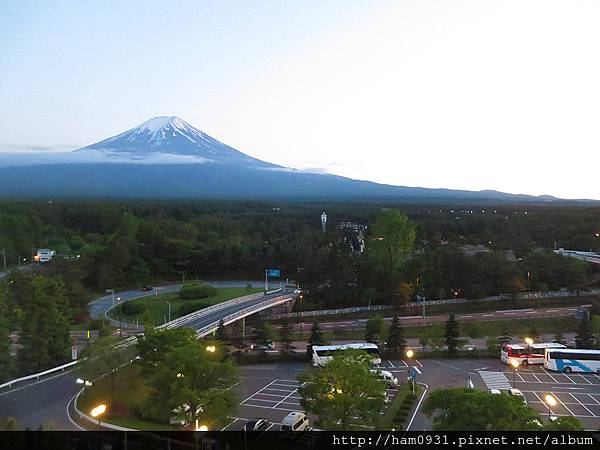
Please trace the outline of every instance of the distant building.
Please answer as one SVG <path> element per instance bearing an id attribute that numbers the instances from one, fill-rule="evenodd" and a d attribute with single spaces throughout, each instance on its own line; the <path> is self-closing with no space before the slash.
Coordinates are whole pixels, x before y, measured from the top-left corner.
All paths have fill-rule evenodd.
<path id="1" fill-rule="evenodd" d="M 327 215 L 324 211 L 321 215 L 321 227 L 323 232 L 326 232 L 327 226 Z"/>
<path id="2" fill-rule="evenodd" d="M 468 244 L 460 247 L 463 253 L 467 256 L 473 256 L 480 253 L 489 253 L 490 249 L 484 245 L 483 244 L 473 245 Z"/>
<path id="3" fill-rule="evenodd" d="M 38 249 L 36 253 L 36 255 L 34 255 L 34 261 L 38 262 L 43 263 L 49 262 L 56 254 L 55 251 L 48 249 Z"/>
<path id="4" fill-rule="evenodd" d="M 363 253 L 365 246 L 365 242 L 364 235 L 368 227 L 366 225 L 349 220 L 344 220 L 339 223 L 339 228 L 344 235 L 344 241 L 350 245 L 352 251 L 354 252 Z"/>

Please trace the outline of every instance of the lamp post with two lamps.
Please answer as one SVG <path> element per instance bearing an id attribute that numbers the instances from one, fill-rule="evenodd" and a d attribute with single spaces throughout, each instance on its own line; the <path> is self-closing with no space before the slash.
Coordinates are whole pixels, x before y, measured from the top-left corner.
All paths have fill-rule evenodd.
<path id="1" fill-rule="evenodd" d="M 548 411 L 548 421 L 550 424 L 551 418 L 551 407 L 554 407 L 557 403 L 557 401 L 555 397 L 551 394 L 546 394 L 544 398 Z"/>
<path id="2" fill-rule="evenodd" d="M 520 365 L 520 362 L 516 359 L 512 358 L 511 360 L 510 358 L 510 363 L 513 368 L 513 388 L 516 388 L 516 374 L 517 370 Z"/>

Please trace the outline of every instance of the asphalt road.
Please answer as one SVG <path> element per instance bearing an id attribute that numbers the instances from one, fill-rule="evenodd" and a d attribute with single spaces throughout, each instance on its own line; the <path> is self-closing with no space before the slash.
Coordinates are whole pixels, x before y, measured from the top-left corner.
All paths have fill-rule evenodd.
<path id="1" fill-rule="evenodd" d="M 75 383 L 76 378 L 75 371 L 68 370 L 64 372 L 51 374 L 39 380 L 32 380 L 25 383 L 19 383 L 10 388 L 6 388 L 0 391 L 0 417 L 10 416 L 17 419 L 19 428 L 37 429 L 41 424 L 45 428 L 50 427 L 57 430 L 80 430 L 69 419 L 67 413 L 67 406 L 69 402 L 81 387 Z"/>
<path id="2" fill-rule="evenodd" d="M 51 374 L 38 380 L 31 380 L 0 390 L 0 417 L 10 416 L 17 419 L 20 427 L 25 428 L 37 429 L 40 425 L 53 427 L 58 430 L 75 430 L 79 429 L 70 421 L 67 411 L 68 404 L 81 387 L 75 383 L 77 377 L 73 371 Z M 262 302 L 278 295 L 274 294 L 269 296 L 262 296 L 247 302 L 226 307 L 206 316 L 185 324 L 185 326 L 197 329 L 214 322 L 228 315 L 245 308 Z M 102 314 L 112 303 L 112 296 L 106 296 L 92 302 L 90 309 L 94 308 L 95 314 Z M 115 294 L 123 299 L 131 300 L 140 296 L 140 291 L 127 291 Z M 236 282 L 219 282 L 218 287 L 224 287 L 245 286 L 248 282 L 242 281 Z M 177 285 L 159 288 L 159 292 L 174 292 L 178 290 Z"/>
<path id="3" fill-rule="evenodd" d="M 149 296 L 156 295 L 157 292 L 161 294 L 178 292 L 184 284 L 174 284 L 165 286 L 157 287 L 154 291 L 146 292 L 139 290 L 133 290 L 114 292 L 115 303 L 127 301 Z M 107 310 L 113 306 L 113 297 L 111 293 L 91 301 L 89 307 L 90 317 L 93 319 L 106 318 L 105 314 Z M 206 283 L 217 288 L 232 287 L 246 287 L 249 283 L 253 286 L 261 286 L 265 282 L 257 281 L 235 280 L 233 281 L 207 281 Z"/>

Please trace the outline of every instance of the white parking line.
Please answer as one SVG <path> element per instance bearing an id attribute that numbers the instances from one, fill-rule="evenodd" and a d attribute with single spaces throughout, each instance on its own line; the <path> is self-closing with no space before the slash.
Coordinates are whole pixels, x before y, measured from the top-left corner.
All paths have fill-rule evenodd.
<path id="1" fill-rule="evenodd" d="M 518 371 L 516 371 L 516 375 L 520 380 L 522 382 L 526 382 L 525 380 Z"/>
<path id="2" fill-rule="evenodd" d="M 572 394 L 569 393 L 570 396 L 574 399 L 582 406 L 592 415 L 595 416 L 595 414 L 585 405 L 578 399 Z"/>
<path id="3" fill-rule="evenodd" d="M 550 377 L 554 382 L 558 384 L 559 383 L 549 371 L 543 367 L 542 368 L 547 375 L 550 376 Z"/>
<path id="4" fill-rule="evenodd" d="M 587 395 L 598 404 L 600 405 L 600 401 L 598 401 L 595 397 L 591 396 L 593 395 L 588 393 Z"/>
<path id="5" fill-rule="evenodd" d="M 538 378 L 536 374 L 532 372 L 531 374 L 530 372 L 531 375 L 535 377 L 538 382 L 542 383 L 542 381 Z"/>
<path id="6" fill-rule="evenodd" d="M 241 419 L 235 418 L 233 421 L 221 429 L 220 431 L 225 431 L 227 428 L 235 423 Z"/>
<path id="7" fill-rule="evenodd" d="M 395 368 L 394 364 L 389 360 L 387 360 L 389 364 L 391 367 L 391 368 Z"/>
<path id="8" fill-rule="evenodd" d="M 592 385 L 593 383 L 591 382 L 585 377 L 579 374 L 576 375 L 578 376 L 588 383 L 588 384 Z"/>
<path id="9" fill-rule="evenodd" d="M 559 402 L 559 403 L 563 405 L 572 416 L 576 416 L 560 399 L 555 393 L 551 392 L 551 395 L 555 397 Z"/>
<path id="10" fill-rule="evenodd" d="M 570 381 L 572 382 L 570 383 L 577 384 L 574 380 L 569 377 L 566 373 L 561 374 L 563 375 Z"/>
<path id="11" fill-rule="evenodd" d="M 293 390 L 295 391 L 290 392 L 290 394 L 285 397 L 285 398 L 275 405 L 275 407 L 279 406 L 279 404 L 284 403 L 287 398 L 288 398 L 295 393 L 297 393 L 297 389 Z M 307 383 L 304 383 L 299 386 L 300 387 L 305 386 L 303 385 Z"/>
<path id="12" fill-rule="evenodd" d="M 276 382 L 278 380 L 274 380 L 262 388 L 258 391 L 254 393 L 240 403 L 242 404 L 244 403 L 259 393 L 266 388 L 270 386 Z"/>

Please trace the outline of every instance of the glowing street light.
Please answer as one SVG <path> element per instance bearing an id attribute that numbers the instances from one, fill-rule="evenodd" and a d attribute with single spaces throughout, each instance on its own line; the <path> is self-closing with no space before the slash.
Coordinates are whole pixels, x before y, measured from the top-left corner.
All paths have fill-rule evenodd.
<path id="1" fill-rule="evenodd" d="M 512 358 L 511 360 L 510 358 L 510 363 L 513 368 L 513 388 L 517 387 L 516 386 L 516 374 L 517 370 L 520 365 L 520 362 L 516 359 Z"/>
<path id="2" fill-rule="evenodd" d="M 528 337 L 527 337 L 526 336 L 525 341 L 528 345 L 532 345 L 533 343 L 533 339 Z"/>
<path id="3" fill-rule="evenodd" d="M 92 417 L 97 418 L 98 420 L 98 425 L 100 428 L 101 424 L 101 416 L 106 412 L 107 408 L 108 407 L 104 404 L 99 404 L 99 405 L 93 408 L 90 413 Z"/>
<path id="4" fill-rule="evenodd" d="M 413 357 L 414 355 L 414 353 L 412 349 L 410 349 L 406 351 L 406 355 L 409 359 Z"/>
<path id="5" fill-rule="evenodd" d="M 530 347 L 533 343 L 534 342 L 532 338 L 526 336 L 525 341 L 526 342 L 528 347 L 527 348 L 527 359 L 523 362 L 526 362 L 528 365 L 528 361 L 530 353 Z"/>
<path id="6" fill-rule="evenodd" d="M 210 353 L 214 353 L 216 350 L 216 346 L 212 345 L 210 345 L 206 347 L 206 351 Z"/>
<path id="7" fill-rule="evenodd" d="M 551 394 L 546 394 L 544 398 L 546 404 L 548 409 L 548 421 L 550 422 L 551 409 L 550 408 L 556 406 L 557 402 L 556 398 Z"/>

